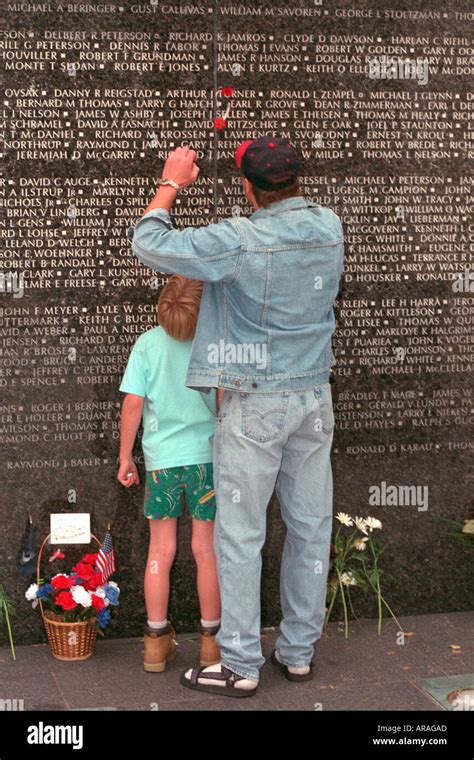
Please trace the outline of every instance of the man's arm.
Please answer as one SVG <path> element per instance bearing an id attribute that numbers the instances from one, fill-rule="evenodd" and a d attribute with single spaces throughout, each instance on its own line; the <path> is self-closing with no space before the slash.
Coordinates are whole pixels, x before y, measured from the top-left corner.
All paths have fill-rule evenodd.
<path id="1" fill-rule="evenodd" d="M 160 185 L 154 197 L 145 210 L 143 216 L 144 216 L 149 212 L 158 208 L 164 209 L 169 212 L 176 198 L 178 191 L 170 185 Z"/>
<path id="2" fill-rule="evenodd" d="M 229 218 L 221 222 L 197 228 L 189 227 L 182 230 L 174 229 L 167 211 L 161 208 L 155 208 L 141 218 L 130 235 L 132 242 L 132 251 L 143 264 L 154 270 L 164 273 L 177 273 L 193 279 L 210 282 L 230 281 L 236 276 L 241 256 L 240 233 Z"/>
<path id="3" fill-rule="evenodd" d="M 141 262 L 152 269 L 164 273 L 178 273 L 193 279 L 212 282 L 232 280 L 236 273 L 240 258 L 240 234 L 236 225 L 229 218 L 219 223 L 196 228 L 190 227 L 183 230 L 174 230 L 169 213 L 178 192 L 171 186 L 162 184 L 146 209 L 142 217 L 134 228 L 130 228 L 128 234 L 132 242 L 132 250 Z M 200 169 L 195 163 L 196 153 L 187 147 L 181 147 L 172 152 L 168 157 L 163 168 L 163 177 L 171 179 L 181 187 L 185 187 L 196 181 Z"/>

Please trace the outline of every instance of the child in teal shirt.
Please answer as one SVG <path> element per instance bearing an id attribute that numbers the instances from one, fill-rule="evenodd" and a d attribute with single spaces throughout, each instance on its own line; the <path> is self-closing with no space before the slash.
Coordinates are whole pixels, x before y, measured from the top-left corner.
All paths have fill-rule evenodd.
<path id="1" fill-rule="evenodd" d="M 220 622 L 220 599 L 213 539 L 216 506 L 212 467 L 213 440 L 216 412 L 216 391 L 205 394 L 184 386 L 199 309 L 203 283 L 173 274 L 161 292 L 158 304 L 158 317 L 160 325 L 141 335 L 133 346 L 120 387 L 126 395 L 122 407 L 120 431 L 120 465 L 117 478 L 127 488 L 140 482 L 132 452 L 140 421 L 143 420 L 142 446 L 146 470 L 144 513 L 149 520 L 150 541 L 145 579 L 145 596 L 147 615 L 144 667 L 147 672 L 163 672 L 176 653 L 175 631 L 167 619 L 170 571 L 176 553 L 177 523 L 185 500 L 192 519 L 192 548 L 197 566 L 197 588 L 202 616 L 199 625 L 201 636 L 201 664 L 213 664 L 221 658 L 215 638 Z"/>

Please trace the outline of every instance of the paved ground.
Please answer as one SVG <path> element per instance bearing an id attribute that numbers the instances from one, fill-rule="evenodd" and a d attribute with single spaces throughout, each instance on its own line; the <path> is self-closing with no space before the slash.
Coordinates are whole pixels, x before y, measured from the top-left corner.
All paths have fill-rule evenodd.
<path id="1" fill-rule="evenodd" d="M 109 709 L 124 710 L 316 710 L 443 710 L 420 686 L 419 679 L 474 673 L 474 612 L 458 613 L 405 617 L 400 620 L 405 632 L 412 632 L 403 645 L 397 645 L 395 625 L 386 620 L 381 637 L 377 635 L 376 620 L 364 620 L 351 623 L 350 637 L 345 641 L 342 626 L 337 623 L 330 624 L 327 632 L 317 644 L 313 682 L 295 684 L 289 682 L 270 664 L 269 659 L 277 631 L 269 628 L 262 633 L 263 651 L 268 660 L 262 669 L 259 691 L 254 698 L 236 700 L 194 692 L 181 686 L 178 679 L 183 669 L 198 664 L 199 641 L 196 634 L 180 634 L 178 656 L 163 674 L 148 674 L 143 669 L 143 640 L 139 638 L 107 640 L 99 637 L 93 657 L 87 661 L 67 663 L 53 658 L 47 645 L 16 647 L 17 662 L 12 662 L 8 647 L 0 648 L 0 699 L 23 699 L 25 710 Z"/>

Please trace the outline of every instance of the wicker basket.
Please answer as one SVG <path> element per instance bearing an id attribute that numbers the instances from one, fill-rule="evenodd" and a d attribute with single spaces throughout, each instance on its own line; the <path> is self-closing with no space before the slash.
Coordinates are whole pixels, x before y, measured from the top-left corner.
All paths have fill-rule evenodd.
<path id="1" fill-rule="evenodd" d="M 84 660 L 89 658 L 93 653 L 97 635 L 97 631 L 88 621 L 66 622 L 58 615 L 52 611 L 44 609 L 40 598 L 39 604 L 52 654 L 58 659 L 65 660 Z M 39 551 L 37 563 L 37 582 L 39 586 L 40 574 L 40 566 L 43 550 L 50 537 L 49 533 L 44 540 Z M 92 534 L 92 538 L 100 545 L 98 538 Z M 91 620 L 96 621 L 96 617 Z"/>

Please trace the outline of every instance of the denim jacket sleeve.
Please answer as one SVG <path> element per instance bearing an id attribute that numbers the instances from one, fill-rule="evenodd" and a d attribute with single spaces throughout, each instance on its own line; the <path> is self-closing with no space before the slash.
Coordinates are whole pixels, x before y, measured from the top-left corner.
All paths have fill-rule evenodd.
<path id="1" fill-rule="evenodd" d="M 143 264 L 162 273 L 176 273 L 194 279 L 210 282 L 231 281 L 236 275 L 241 255 L 241 245 L 239 229 L 230 219 L 200 227 L 189 227 L 179 231 L 173 227 L 168 211 L 164 209 L 154 209 L 142 217 L 134 228 L 130 227 L 127 234 L 132 243 L 132 251 Z"/>

